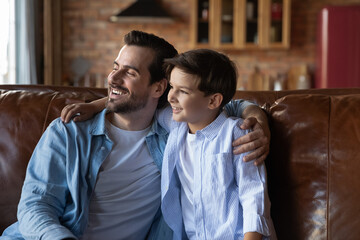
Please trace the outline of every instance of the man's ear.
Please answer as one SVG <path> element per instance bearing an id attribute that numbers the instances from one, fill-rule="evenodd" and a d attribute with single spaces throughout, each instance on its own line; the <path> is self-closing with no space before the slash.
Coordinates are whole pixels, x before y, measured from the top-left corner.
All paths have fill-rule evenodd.
<path id="1" fill-rule="evenodd" d="M 164 78 L 163 79 L 157 82 L 152 84 L 152 89 L 153 97 L 158 98 L 160 98 L 163 94 L 165 91 L 167 87 L 167 80 L 168 79 Z"/>
<path id="2" fill-rule="evenodd" d="M 220 107 L 221 104 L 223 99 L 223 95 L 219 93 L 216 93 L 209 96 L 209 101 L 208 108 L 212 110 Z"/>

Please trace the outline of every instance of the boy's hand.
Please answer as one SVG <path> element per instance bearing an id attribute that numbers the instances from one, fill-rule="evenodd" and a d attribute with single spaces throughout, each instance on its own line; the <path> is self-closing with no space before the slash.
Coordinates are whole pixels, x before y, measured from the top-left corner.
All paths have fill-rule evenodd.
<path id="1" fill-rule="evenodd" d="M 70 104 L 66 106 L 62 109 L 61 116 L 61 120 L 66 123 L 68 123 L 73 117 L 73 121 L 83 121 L 87 120 L 91 118 L 96 114 L 104 109 L 107 101 L 107 97 L 106 97 L 93 101 L 89 103 L 78 103 Z"/>
<path id="2" fill-rule="evenodd" d="M 68 123 L 72 118 L 74 122 L 79 121 L 84 121 L 90 119 L 95 114 L 98 112 L 91 103 L 75 103 L 74 104 L 70 104 L 64 107 L 61 112 L 61 120 L 66 123 Z"/>
<path id="3" fill-rule="evenodd" d="M 244 161 L 249 162 L 247 161 L 255 160 L 254 164 L 259 165 L 263 163 L 267 156 L 269 152 L 270 144 L 270 131 L 268 126 L 262 127 L 255 117 L 250 117 L 245 119 L 243 123 L 240 127 L 242 129 L 252 129 L 252 131 L 246 135 L 241 137 L 237 139 L 233 142 L 233 146 L 237 148 L 234 149 L 234 154 L 239 154 L 251 151 L 252 152 L 244 157 Z"/>

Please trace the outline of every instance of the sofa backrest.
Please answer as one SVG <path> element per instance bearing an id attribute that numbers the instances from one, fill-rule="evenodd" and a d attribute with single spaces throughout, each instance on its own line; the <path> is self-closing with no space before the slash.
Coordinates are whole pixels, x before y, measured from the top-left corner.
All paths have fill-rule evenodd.
<path id="1" fill-rule="evenodd" d="M 276 92 L 271 91 L 259 92 L 238 91 L 234 98 L 242 98 L 256 102 L 267 112 L 272 135 L 270 153 L 266 161 L 268 173 L 269 193 L 272 204 L 272 216 L 279 239 L 357 239 L 360 234 L 359 222 L 360 202 L 360 151 L 360 89 L 321 89 L 317 90 L 282 91 Z M 61 109 L 67 104 L 75 102 L 88 102 L 107 95 L 106 89 L 34 86 L 0 85 L 0 232 L 16 220 L 16 213 L 27 164 L 38 140 L 50 122 L 60 115 Z"/>
<path id="2" fill-rule="evenodd" d="M 270 153 L 266 161 L 268 175 L 269 193 L 272 204 L 272 216 L 277 234 L 279 239 L 358 239 L 360 235 L 360 190 L 360 89 L 321 89 L 316 90 L 269 92 L 237 92 L 236 97 L 253 100 L 259 104 L 267 111 L 272 135 L 271 140 Z"/>

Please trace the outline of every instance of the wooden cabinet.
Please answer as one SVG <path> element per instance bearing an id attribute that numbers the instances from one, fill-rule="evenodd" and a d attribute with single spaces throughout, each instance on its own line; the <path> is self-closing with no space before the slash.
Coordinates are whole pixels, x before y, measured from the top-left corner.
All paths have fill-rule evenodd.
<path id="1" fill-rule="evenodd" d="M 291 0 L 194 0 L 191 7 L 192 11 L 191 18 L 191 42 L 193 48 L 200 48 L 241 49 L 258 49 L 281 48 L 288 48 L 290 43 L 290 8 Z"/>

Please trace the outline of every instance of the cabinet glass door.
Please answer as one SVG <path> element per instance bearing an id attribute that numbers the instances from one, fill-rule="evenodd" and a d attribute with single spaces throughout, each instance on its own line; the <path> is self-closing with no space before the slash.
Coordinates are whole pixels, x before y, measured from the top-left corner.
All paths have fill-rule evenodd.
<path id="1" fill-rule="evenodd" d="M 246 20 L 245 24 L 246 32 L 246 44 L 251 43 L 258 44 L 258 40 L 259 34 L 258 25 L 258 0 L 247 0 L 246 3 Z"/>
<path id="2" fill-rule="evenodd" d="M 221 40 L 220 38 L 221 44 L 232 43 L 233 43 L 234 39 L 234 31 L 233 33 L 234 25 L 234 0 L 222 0 L 221 3 Z"/>
<path id="3" fill-rule="evenodd" d="M 192 47 L 230 49 L 285 49 L 290 47 L 290 22 L 291 0 L 191 0 L 191 31 L 190 38 Z"/>
<path id="4" fill-rule="evenodd" d="M 270 48 L 290 48 L 290 18 L 291 0 L 269 0 L 269 6 L 267 11 L 268 15 L 268 32 L 267 30 L 268 35 L 267 37 Z"/>
<path id="5" fill-rule="evenodd" d="M 197 25 L 198 23 L 197 30 L 197 42 L 200 43 L 209 43 L 209 37 L 210 39 L 209 32 L 209 0 L 199 0 L 198 2 Z"/>
<path id="6" fill-rule="evenodd" d="M 281 43 L 283 38 L 282 34 L 283 32 L 283 1 L 281 0 L 271 0 L 270 11 L 270 43 Z"/>

